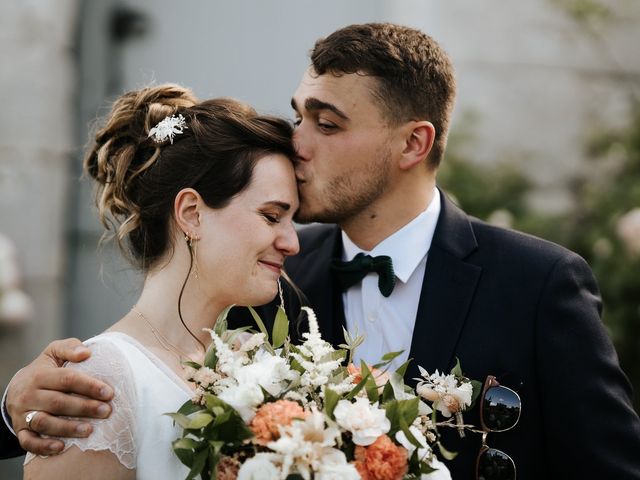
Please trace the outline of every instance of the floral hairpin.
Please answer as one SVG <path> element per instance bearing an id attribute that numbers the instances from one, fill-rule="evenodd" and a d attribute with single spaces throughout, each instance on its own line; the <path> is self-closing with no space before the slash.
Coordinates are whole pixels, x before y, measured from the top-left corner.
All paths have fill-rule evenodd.
<path id="1" fill-rule="evenodd" d="M 157 143 L 161 143 L 169 139 L 171 144 L 173 143 L 173 137 L 177 134 L 182 134 L 184 129 L 187 129 L 186 120 L 182 114 L 177 115 L 167 116 L 154 127 L 150 129 L 148 137 L 153 137 L 153 140 Z"/>

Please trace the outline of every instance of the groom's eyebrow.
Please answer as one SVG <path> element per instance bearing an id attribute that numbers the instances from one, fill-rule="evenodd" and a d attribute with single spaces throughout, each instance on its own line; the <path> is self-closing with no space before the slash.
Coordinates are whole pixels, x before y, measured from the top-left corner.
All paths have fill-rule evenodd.
<path id="1" fill-rule="evenodd" d="M 314 97 L 310 97 L 305 100 L 304 106 L 306 110 L 311 112 L 323 110 L 328 110 L 334 113 L 345 120 L 349 120 L 348 116 L 343 112 L 339 108 L 333 104 L 318 99 Z M 292 108 L 297 112 L 299 112 L 296 101 L 292 97 L 291 104 Z"/>

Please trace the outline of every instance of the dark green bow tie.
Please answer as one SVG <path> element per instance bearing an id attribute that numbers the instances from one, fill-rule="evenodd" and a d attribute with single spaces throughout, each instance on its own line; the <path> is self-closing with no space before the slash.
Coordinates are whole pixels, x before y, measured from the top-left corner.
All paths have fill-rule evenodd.
<path id="1" fill-rule="evenodd" d="M 393 291 L 395 284 L 395 276 L 392 264 L 392 259 L 388 256 L 379 256 L 373 257 L 364 253 L 360 253 L 355 256 L 353 260 L 348 262 L 344 262 L 334 258 L 331 263 L 331 268 L 340 287 L 344 291 L 361 281 L 368 273 L 375 272 L 379 275 L 378 286 L 382 295 L 388 297 Z"/>

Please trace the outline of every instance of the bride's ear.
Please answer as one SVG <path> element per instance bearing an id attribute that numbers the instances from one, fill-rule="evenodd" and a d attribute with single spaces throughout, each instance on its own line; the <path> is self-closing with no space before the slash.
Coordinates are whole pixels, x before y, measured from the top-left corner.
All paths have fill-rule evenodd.
<path id="1" fill-rule="evenodd" d="M 191 188 L 184 188 L 176 196 L 174 202 L 174 215 L 178 228 L 185 234 L 198 237 L 198 233 L 200 226 L 200 207 L 203 203 L 201 196 L 197 191 Z"/>

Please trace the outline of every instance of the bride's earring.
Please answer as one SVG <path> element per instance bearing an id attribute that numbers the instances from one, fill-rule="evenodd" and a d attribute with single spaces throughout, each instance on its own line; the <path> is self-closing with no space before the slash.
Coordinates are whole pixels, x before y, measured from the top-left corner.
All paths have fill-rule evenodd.
<path id="1" fill-rule="evenodd" d="M 193 270 L 193 274 L 196 279 L 198 279 L 197 256 L 197 243 L 199 239 L 197 236 L 189 233 L 185 233 L 185 239 L 187 243 L 189 249 L 192 256 Z"/>

